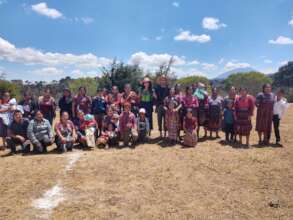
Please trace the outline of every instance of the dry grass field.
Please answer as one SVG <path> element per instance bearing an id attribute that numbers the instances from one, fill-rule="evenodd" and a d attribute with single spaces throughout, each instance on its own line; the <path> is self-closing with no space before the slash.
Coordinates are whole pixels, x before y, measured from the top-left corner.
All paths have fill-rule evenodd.
<path id="1" fill-rule="evenodd" d="M 56 154 L 53 145 L 47 155 L 21 155 L 7 156 L 8 151 L 0 152 L 0 219 L 166 219 L 251 220 L 256 219 L 263 220 L 268 219 L 293 220 L 293 119 L 293 107 L 291 106 L 282 122 L 281 131 L 284 147 L 258 147 L 256 132 L 252 133 L 251 145 L 250 149 L 242 149 L 224 145 L 217 139 L 200 142 L 196 148 L 183 148 L 178 145 L 171 147 L 167 147 L 156 141 L 158 133 L 154 130 L 151 143 L 138 146 L 134 149 L 117 149 L 84 151 L 76 149 L 72 152 L 64 154 Z"/>

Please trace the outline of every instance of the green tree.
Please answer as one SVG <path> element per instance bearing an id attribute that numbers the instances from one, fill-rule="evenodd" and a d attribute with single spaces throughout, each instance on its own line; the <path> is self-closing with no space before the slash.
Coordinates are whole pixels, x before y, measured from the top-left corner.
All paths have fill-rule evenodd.
<path id="1" fill-rule="evenodd" d="M 125 84 L 130 83 L 135 90 L 138 89 L 139 84 L 139 80 L 143 77 L 143 72 L 141 68 L 140 69 L 138 65 L 133 65 L 125 64 L 122 62 L 117 62 L 115 59 L 112 64 L 108 68 L 104 67 L 102 70 L 102 75 L 98 80 L 98 87 L 100 88 L 104 88 L 111 89 L 112 86 L 118 86 L 119 90 L 122 91 L 124 87 Z"/>
<path id="2" fill-rule="evenodd" d="M 181 85 L 182 88 L 186 88 L 184 87 L 189 86 L 195 83 L 199 83 L 200 82 L 206 85 L 206 86 L 209 92 L 211 89 L 211 85 L 209 79 L 203 76 L 198 76 L 194 75 L 196 76 L 189 76 L 181 78 L 180 77 L 177 81 L 176 79 L 176 83 Z"/>
<path id="3" fill-rule="evenodd" d="M 94 96 L 96 94 L 97 86 L 97 80 L 95 78 L 87 77 L 85 78 L 80 78 L 72 80 L 71 79 L 68 83 L 69 89 L 73 92 L 71 93 L 76 94 L 78 91 L 79 87 L 83 86 L 84 87 L 87 89 L 87 94 L 91 96 Z"/>
<path id="4" fill-rule="evenodd" d="M 17 85 L 5 80 L 0 80 L 0 95 L 1 97 L 4 92 L 10 92 L 11 97 L 15 97 L 18 101 L 19 100 L 21 96 L 20 93 L 20 89 L 18 85 L 17 87 Z"/>
<path id="5" fill-rule="evenodd" d="M 250 72 L 246 73 L 239 73 L 231 75 L 224 81 L 225 89 L 228 90 L 231 86 L 235 86 L 236 88 L 245 87 L 247 88 L 250 94 L 255 95 L 261 91 L 262 89 L 262 85 L 266 83 L 272 83 L 272 79 L 266 75 L 262 73 L 258 72 Z"/>

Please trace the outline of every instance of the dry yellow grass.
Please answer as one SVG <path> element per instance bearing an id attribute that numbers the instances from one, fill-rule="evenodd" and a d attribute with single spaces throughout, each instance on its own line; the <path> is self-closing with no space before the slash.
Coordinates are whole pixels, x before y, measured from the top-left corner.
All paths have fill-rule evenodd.
<path id="1" fill-rule="evenodd" d="M 119 149 L 84 151 L 74 150 L 74 153 L 24 156 L 19 155 L 0 158 L 0 219 L 35 219 L 42 218 L 41 211 L 32 207 L 32 201 L 42 196 L 44 192 L 58 183 L 62 184 L 65 200 L 58 205 L 46 218 L 57 219 L 219 219 L 227 220 L 232 219 L 283 219 L 289 220 L 293 219 L 293 142 L 292 138 L 293 122 L 293 109 L 291 106 L 282 122 L 281 129 L 284 147 L 280 148 L 269 147 L 259 148 L 253 146 L 248 149 L 238 149 L 227 146 L 221 145 L 218 140 L 211 140 L 200 142 L 196 148 L 183 148 L 179 145 L 172 147 L 161 147 L 158 143 L 141 145 L 134 150 L 128 149 Z M 68 156 L 77 152 L 81 152 L 81 156 L 72 169 L 64 173 L 68 160 Z M 253 131 L 251 141 L 252 145 L 257 143 L 257 136 Z M 2 156 L 9 152 L 0 152 Z M 153 138 L 158 134 L 154 131 Z M 271 203 L 277 206 L 272 208 Z"/>

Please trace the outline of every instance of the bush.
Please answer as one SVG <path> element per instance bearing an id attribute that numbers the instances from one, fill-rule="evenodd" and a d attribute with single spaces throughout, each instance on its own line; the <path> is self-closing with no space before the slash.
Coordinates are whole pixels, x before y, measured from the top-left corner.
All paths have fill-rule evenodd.
<path id="1" fill-rule="evenodd" d="M 2 97 L 3 93 L 6 92 L 10 92 L 11 97 L 15 97 L 18 101 L 21 98 L 20 89 L 17 85 L 5 80 L 0 80 L 0 97 Z"/>
<path id="2" fill-rule="evenodd" d="M 238 90 L 240 87 L 244 87 L 247 88 L 250 94 L 255 95 L 259 93 L 262 89 L 263 84 L 268 83 L 272 83 L 272 79 L 270 78 L 266 75 L 262 73 L 258 72 L 250 72 L 246 73 L 239 73 L 231 75 L 224 81 L 225 89 L 228 91 L 231 86 L 235 86 Z"/>
<path id="3" fill-rule="evenodd" d="M 182 90 L 183 89 L 187 86 L 189 86 L 195 83 L 201 82 L 202 83 L 206 85 L 208 91 L 211 91 L 211 85 L 209 79 L 203 76 L 187 76 L 189 77 L 178 78 L 180 79 L 176 80 L 176 83 L 181 85 Z"/>

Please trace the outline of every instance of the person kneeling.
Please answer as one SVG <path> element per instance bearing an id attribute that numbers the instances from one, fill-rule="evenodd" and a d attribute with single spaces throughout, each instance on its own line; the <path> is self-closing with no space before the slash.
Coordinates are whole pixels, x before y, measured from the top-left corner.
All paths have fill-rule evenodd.
<path id="1" fill-rule="evenodd" d="M 100 136 L 97 140 L 96 146 L 100 147 L 102 146 L 107 148 L 110 147 L 114 147 L 118 145 L 119 143 L 118 134 L 117 136 L 116 128 L 115 124 L 111 122 L 111 123 L 108 124 L 107 129 L 103 130 Z"/>
<path id="2" fill-rule="evenodd" d="M 193 116 L 192 111 L 192 109 L 187 109 L 187 112 L 185 118 L 184 116 L 183 124 L 183 128 L 185 132 L 184 141 L 183 139 L 183 144 L 188 147 L 195 147 L 197 143 L 197 134 L 196 130 L 197 126 L 197 118 Z"/>
<path id="3" fill-rule="evenodd" d="M 61 152 L 71 151 L 75 142 L 77 138 L 77 137 L 74 125 L 73 124 L 69 119 L 69 115 L 67 112 L 63 112 L 61 116 L 60 122 L 55 125 L 55 129 L 56 137 L 55 142 L 57 146 L 57 149 Z"/>
<path id="4" fill-rule="evenodd" d="M 131 107 L 131 104 L 127 102 L 124 105 L 124 111 L 121 113 L 119 123 L 119 131 L 123 142 L 125 147 L 129 146 L 130 141 L 131 142 L 131 146 L 134 147 L 137 137 L 136 124 L 135 115 L 130 111 Z"/>
<path id="5" fill-rule="evenodd" d="M 29 124 L 28 120 L 23 118 L 21 111 L 17 110 L 16 110 L 13 115 L 13 121 L 8 128 L 8 136 L 6 139 L 7 144 L 10 149 L 12 154 L 16 153 L 16 147 L 17 145 L 21 145 L 21 146 L 23 153 L 28 153 L 30 150 L 30 143 L 27 137 L 27 129 Z"/>
<path id="6" fill-rule="evenodd" d="M 42 153 L 47 152 L 47 148 L 48 146 L 53 144 L 54 142 L 54 138 L 52 130 L 50 123 L 47 119 L 44 119 L 42 112 L 38 110 L 36 114 L 34 119 L 30 121 L 27 131 L 27 135 L 29 139 L 33 145 L 34 148 L 34 152 L 38 153 Z"/>
<path id="7" fill-rule="evenodd" d="M 78 118 L 75 122 L 78 138 L 78 142 L 80 143 L 83 148 L 91 148 L 95 147 L 96 143 L 95 138 L 96 135 L 95 134 L 97 126 L 97 124 L 93 116 L 93 115 L 88 114 L 86 115 L 81 111 L 79 111 L 78 114 Z"/>

